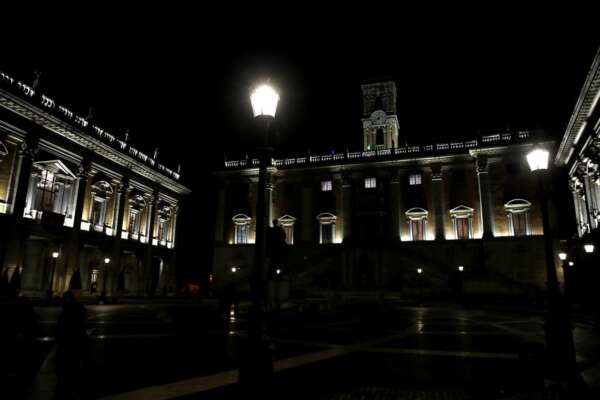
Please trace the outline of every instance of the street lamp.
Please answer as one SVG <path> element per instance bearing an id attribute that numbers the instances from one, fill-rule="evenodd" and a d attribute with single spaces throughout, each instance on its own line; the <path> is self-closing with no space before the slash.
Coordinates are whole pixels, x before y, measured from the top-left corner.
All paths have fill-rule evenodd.
<path id="1" fill-rule="evenodd" d="M 261 84 L 254 88 L 250 95 L 250 99 L 256 128 L 262 137 L 262 146 L 258 149 L 259 163 L 258 191 L 256 213 L 256 233 L 254 251 L 254 263 L 251 281 L 252 305 L 248 328 L 248 348 L 240 369 L 240 382 L 258 391 L 262 390 L 273 371 L 273 366 L 268 351 L 268 345 L 263 339 L 263 323 L 265 287 L 266 231 L 266 191 L 267 167 L 270 162 L 273 150 L 269 145 L 269 132 L 276 113 L 279 100 L 279 95 L 275 88 L 267 84 Z"/>
<path id="2" fill-rule="evenodd" d="M 593 244 L 589 243 L 585 244 L 584 245 L 584 249 L 586 253 L 593 253 L 594 251 L 595 246 Z"/>
<path id="3" fill-rule="evenodd" d="M 57 260 L 61 254 L 57 251 L 53 251 L 51 254 L 51 268 L 50 275 L 49 284 L 47 292 L 47 297 L 48 301 L 51 301 L 53 297 L 53 290 L 54 276 L 56 268 Z"/>
<path id="4" fill-rule="evenodd" d="M 104 270 L 103 283 L 103 287 L 100 299 L 101 302 L 104 303 L 106 302 L 106 286 L 108 278 L 108 267 L 111 260 L 109 257 L 105 257 L 104 260 L 104 266 L 105 264 Z"/>
<path id="5" fill-rule="evenodd" d="M 458 270 L 459 272 L 463 272 L 464 270 L 464 266 L 460 265 L 462 266 L 458 266 Z"/>
<path id="6" fill-rule="evenodd" d="M 545 339 L 551 377 L 568 382 L 574 382 L 579 381 L 576 365 L 572 328 L 569 319 L 567 306 L 559 291 L 557 274 L 555 266 L 555 254 L 553 248 L 553 232 L 549 221 L 548 202 L 548 192 L 545 182 L 549 158 L 549 151 L 539 146 L 535 147 L 525 155 L 531 171 L 537 177 L 538 191 L 541 205 L 545 255 L 546 273 L 547 277 L 546 281 L 549 297 L 549 310 L 545 325 Z"/>
<path id="7" fill-rule="evenodd" d="M 418 274 L 421 274 L 422 273 L 422 269 L 420 268 L 418 268 L 417 271 Z"/>
<path id="8" fill-rule="evenodd" d="M 567 254 L 565 252 L 562 252 L 558 253 L 558 256 L 561 261 L 565 261 L 567 258 Z"/>

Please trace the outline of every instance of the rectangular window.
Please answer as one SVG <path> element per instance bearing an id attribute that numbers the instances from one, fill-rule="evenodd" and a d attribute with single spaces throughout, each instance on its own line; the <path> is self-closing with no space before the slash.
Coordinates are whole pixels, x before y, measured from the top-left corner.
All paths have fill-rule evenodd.
<path id="1" fill-rule="evenodd" d="M 411 235 L 413 241 L 417 241 L 424 240 L 425 236 L 425 221 L 426 220 L 423 219 L 419 220 L 410 220 Z"/>
<path id="2" fill-rule="evenodd" d="M 128 226 L 130 234 L 138 234 L 139 232 L 139 212 L 136 210 L 132 210 L 130 211 L 129 220 L 129 226 Z"/>
<path id="3" fill-rule="evenodd" d="M 166 225 L 167 227 L 166 221 L 159 221 L 158 238 L 159 241 L 163 241 L 166 240 Z"/>
<path id="4" fill-rule="evenodd" d="M 421 174 L 411 174 L 409 177 L 409 184 L 412 185 L 421 185 L 422 181 Z"/>
<path id="5" fill-rule="evenodd" d="M 365 178 L 364 185 L 364 187 L 368 189 L 372 188 L 376 188 L 376 179 L 375 177 L 371 177 L 369 178 Z"/>
<path id="6" fill-rule="evenodd" d="M 469 218 L 457 218 L 455 219 L 456 229 L 456 235 L 457 239 L 461 240 L 465 239 L 469 239 L 470 237 Z"/>
<path id="7" fill-rule="evenodd" d="M 321 190 L 324 191 L 332 191 L 332 182 L 331 180 L 327 180 L 325 181 L 321 181 Z"/>
<path id="8" fill-rule="evenodd" d="M 328 244 L 333 243 L 333 237 L 334 227 L 335 225 L 331 223 L 332 224 L 321 224 L 321 244 Z"/>
<path id="9" fill-rule="evenodd" d="M 511 213 L 513 232 L 514 236 L 527 236 L 527 212 L 520 212 L 518 213 Z"/>
<path id="10" fill-rule="evenodd" d="M 292 245 L 294 241 L 294 226 L 295 225 L 292 224 L 283 226 L 282 227 L 286 235 L 286 242 L 288 245 Z"/>
<path id="11" fill-rule="evenodd" d="M 249 235 L 249 225 L 247 224 L 237 225 L 236 223 L 235 228 L 235 244 L 246 244 L 248 243 Z"/>

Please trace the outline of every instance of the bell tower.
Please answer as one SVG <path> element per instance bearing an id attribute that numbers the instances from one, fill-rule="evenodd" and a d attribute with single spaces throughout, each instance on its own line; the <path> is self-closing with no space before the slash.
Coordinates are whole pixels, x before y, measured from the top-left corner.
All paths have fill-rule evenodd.
<path id="1" fill-rule="evenodd" d="M 363 100 L 363 114 L 362 121 L 364 150 L 392 149 L 399 146 L 399 125 L 396 110 L 396 84 L 392 81 L 381 81 L 361 85 Z"/>

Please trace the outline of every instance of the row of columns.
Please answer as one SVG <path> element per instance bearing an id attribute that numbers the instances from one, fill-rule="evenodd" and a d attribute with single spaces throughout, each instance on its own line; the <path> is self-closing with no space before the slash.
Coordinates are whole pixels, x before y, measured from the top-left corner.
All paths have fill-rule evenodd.
<path id="1" fill-rule="evenodd" d="M 494 207 L 491 194 L 488 161 L 486 157 L 480 155 L 475 161 L 479 196 L 480 230 L 484 238 L 490 238 L 494 236 Z M 438 163 L 431 166 L 432 192 L 433 215 L 436 240 L 445 240 L 444 220 L 443 177 L 442 165 Z M 403 208 L 401 192 L 401 181 L 399 175 L 394 175 L 389 179 L 390 207 L 391 224 L 392 228 L 391 237 L 399 240 L 400 236 L 401 217 L 400 212 Z M 337 211 L 341 219 L 341 231 L 344 238 L 350 237 L 352 230 L 351 212 L 352 196 L 352 182 L 349 174 L 342 174 L 341 179 L 341 210 Z M 217 192 L 217 199 L 215 241 L 219 243 L 225 241 L 225 217 L 226 187 L 223 183 Z M 301 198 L 301 220 L 306 221 L 314 220 L 313 201 L 313 185 L 306 185 L 302 187 Z M 267 204 L 266 217 L 271 227 L 273 218 L 273 184 L 271 180 L 267 185 L 266 194 Z M 301 224 L 300 239 L 304 241 L 310 241 L 314 238 L 310 224 Z"/>

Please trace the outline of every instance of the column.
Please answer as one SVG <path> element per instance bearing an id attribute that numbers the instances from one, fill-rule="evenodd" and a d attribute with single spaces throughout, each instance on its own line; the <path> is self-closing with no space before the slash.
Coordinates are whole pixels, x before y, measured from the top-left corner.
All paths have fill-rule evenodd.
<path id="1" fill-rule="evenodd" d="M 219 183 L 219 186 L 217 194 L 216 214 L 215 217 L 216 218 L 215 225 L 215 243 L 223 243 L 225 240 L 224 236 L 225 220 L 225 212 L 226 192 L 226 188 L 225 183 Z"/>
<path id="2" fill-rule="evenodd" d="M 35 135 L 27 138 L 25 142 L 21 143 L 18 153 L 17 162 L 17 167 L 15 170 L 15 176 L 17 180 L 15 187 L 16 187 L 11 203 L 11 208 L 12 214 L 18 218 L 22 218 L 25 207 L 33 164 L 38 148 L 38 139 Z"/>
<path id="3" fill-rule="evenodd" d="M 153 248 L 153 238 L 155 215 L 154 207 L 152 207 L 156 204 L 158 197 L 158 192 L 155 191 L 150 198 L 147 199 L 147 208 L 148 210 L 146 231 L 148 239 L 148 241 L 146 244 L 146 257 L 145 264 L 146 274 L 152 276 L 152 270 Z"/>
<path id="4" fill-rule="evenodd" d="M 112 261 L 111 263 L 118 279 L 119 275 L 121 272 L 121 237 L 125 206 L 125 197 L 129 188 L 129 183 L 126 177 L 122 182 L 118 183 L 117 190 L 115 194 L 115 208 L 118 210 L 114 213 L 113 226 L 114 241 L 112 255 Z"/>
<path id="5" fill-rule="evenodd" d="M 573 199 L 574 209 L 576 219 L 578 235 L 579 237 L 583 236 L 584 232 L 583 227 L 583 219 L 581 213 L 580 201 L 580 197 L 578 192 L 572 180 L 569 185 L 570 189 Z"/>
<path id="6" fill-rule="evenodd" d="M 476 169 L 478 181 L 479 199 L 480 204 L 479 209 L 482 233 L 483 238 L 490 238 L 494 237 L 494 224 L 493 205 L 490 192 L 489 173 L 487 159 L 485 156 L 479 156 L 476 160 Z"/>
<path id="7" fill-rule="evenodd" d="M 442 175 L 441 164 L 436 164 L 431 166 L 432 178 L 432 201 L 434 209 L 435 235 L 435 240 L 444 240 L 445 238 L 443 214 L 442 184 Z"/>
<path id="8" fill-rule="evenodd" d="M 342 241 L 351 240 L 352 230 L 352 195 L 351 174 L 346 174 L 342 176 L 342 228 L 343 236 Z"/>
<path id="9" fill-rule="evenodd" d="M 598 226 L 597 220 L 594 217 L 595 200 L 593 184 L 591 181 L 589 174 L 586 173 L 583 177 L 584 186 L 585 190 L 585 202 L 589 218 L 590 228 L 592 230 L 596 229 Z"/>
<path id="10" fill-rule="evenodd" d="M 28 133 L 26 141 L 22 143 L 18 151 L 17 166 L 14 177 L 17 181 L 15 185 L 15 190 L 13 196 L 10 201 L 10 207 L 13 217 L 10 224 L 5 228 L 9 233 L 6 245 L 6 252 L 4 253 L 3 268 L 8 268 L 10 272 L 21 266 L 24 249 L 25 239 L 21 223 L 23 217 L 30 180 L 34 159 L 37 152 L 38 139 L 35 133 Z"/>
<path id="11" fill-rule="evenodd" d="M 265 212 L 266 224 L 264 224 L 268 227 L 273 227 L 273 197 L 274 183 L 268 180 L 266 184 L 265 201 L 266 199 L 266 208 Z M 267 179 L 272 178 L 267 174 Z"/>
<path id="12" fill-rule="evenodd" d="M 301 240 L 305 242 L 315 242 L 313 227 L 317 224 L 316 217 L 313 211 L 313 181 L 305 181 L 302 190 L 302 208 L 301 215 L 302 221 Z"/>
<path id="13" fill-rule="evenodd" d="M 77 177 L 74 184 L 75 198 L 75 202 L 73 210 L 73 228 L 70 237 L 66 246 L 68 250 L 66 263 L 64 264 L 66 268 L 57 281 L 62 283 L 62 287 L 58 287 L 59 291 L 68 289 L 68 279 L 80 266 L 80 247 L 81 223 L 86 191 L 91 171 L 91 162 L 84 159 L 78 168 Z"/>
<path id="14" fill-rule="evenodd" d="M 391 230 L 391 238 L 396 241 L 400 240 L 400 208 L 401 204 L 400 197 L 400 179 L 398 175 L 394 171 L 390 177 L 389 181 L 390 199 Z"/>
<path id="15" fill-rule="evenodd" d="M 171 241 L 171 246 L 174 250 L 176 241 L 177 235 L 177 222 L 178 216 L 180 209 L 180 205 L 178 205 L 173 208 L 172 217 L 171 216 L 172 220 Z"/>

